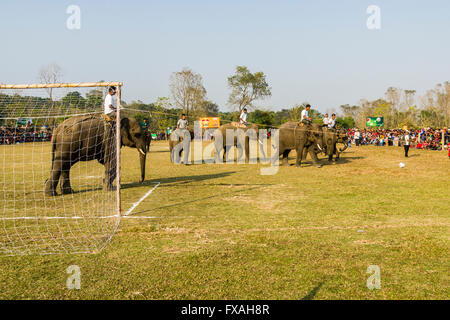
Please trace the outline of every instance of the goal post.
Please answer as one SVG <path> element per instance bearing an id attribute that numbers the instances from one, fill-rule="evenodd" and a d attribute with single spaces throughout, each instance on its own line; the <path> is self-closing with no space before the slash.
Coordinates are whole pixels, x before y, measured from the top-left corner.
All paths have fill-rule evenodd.
<path id="1" fill-rule="evenodd" d="M 123 82 L 92 82 L 88 83 L 61 83 L 16 85 L 0 84 L 0 255 L 50 254 L 59 253 L 98 253 L 108 244 L 118 227 L 121 219 L 120 175 L 121 145 L 121 114 L 120 101 Z M 104 101 L 110 87 L 116 87 L 115 105 L 116 109 L 115 116 L 104 116 Z"/>

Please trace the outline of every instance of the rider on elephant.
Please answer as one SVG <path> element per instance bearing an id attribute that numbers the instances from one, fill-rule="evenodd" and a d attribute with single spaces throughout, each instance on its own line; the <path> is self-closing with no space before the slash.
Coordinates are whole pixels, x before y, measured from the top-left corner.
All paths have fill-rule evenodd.
<path id="1" fill-rule="evenodd" d="M 312 123 L 312 119 L 309 115 L 309 111 L 311 108 L 311 107 L 308 103 L 303 111 L 302 109 L 301 116 L 301 122 L 307 125 L 311 124 Z"/>

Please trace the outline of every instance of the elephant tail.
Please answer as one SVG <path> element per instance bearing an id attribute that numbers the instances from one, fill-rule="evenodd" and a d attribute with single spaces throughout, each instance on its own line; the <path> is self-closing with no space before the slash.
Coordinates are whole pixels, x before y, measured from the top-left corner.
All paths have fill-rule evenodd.
<path id="1" fill-rule="evenodd" d="M 55 130 L 52 137 L 51 141 L 52 147 L 51 151 L 51 155 L 52 171 L 53 169 L 55 157 L 56 145 L 56 130 Z"/>

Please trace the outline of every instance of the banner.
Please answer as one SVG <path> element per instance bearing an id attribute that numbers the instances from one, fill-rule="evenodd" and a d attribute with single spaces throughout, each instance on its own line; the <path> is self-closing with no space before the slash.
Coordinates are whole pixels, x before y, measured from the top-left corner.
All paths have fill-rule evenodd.
<path id="1" fill-rule="evenodd" d="M 33 123 L 33 119 L 31 118 L 19 118 L 17 121 L 17 126 L 31 126 Z"/>
<path id="2" fill-rule="evenodd" d="M 366 118 L 366 126 L 369 127 L 379 127 L 384 125 L 384 118 L 382 117 L 370 117 Z"/>
<path id="3" fill-rule="evenodd" d="M 216 128 L 220 127 L 220 117 L 202 117 L 204 118 L 200 118 L 199 120 L 201 124 L 201 128 L 205 129 L 206 128 Z"/>

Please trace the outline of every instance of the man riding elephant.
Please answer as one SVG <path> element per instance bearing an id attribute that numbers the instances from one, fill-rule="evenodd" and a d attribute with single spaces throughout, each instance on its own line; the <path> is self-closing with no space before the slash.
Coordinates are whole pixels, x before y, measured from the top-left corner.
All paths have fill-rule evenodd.
<path id="1" fill-rule="evenodd" d="M 114 190 L 113 183 L 116 177 L 116 134 L 114 126 L 98 115 L 85 115 L 83 116 L 77 116 L 67 119 L 55 129 L 52 138 L 52 165 L 50 178 L 45 182 L 45 194 L 49 196 L 53 196 L 57 195 L 56 189 L 59 182 L 61 180 L 60 186 L 62 194 L 74 193 L 70 181 L 70 170 L 73 165 L 80 161 L 87 161 L 96 160 L 105 166 L 104 189 L 109 190 Z M 133 118 L 122 118 L 120 122 L 120 132 L 121 146 L 125 145 L 133 148 L 137 148 L 140 154 L 141 176 L 141 183 L 145 178 L 145 173 L 146 155 L 148 151 L 149 141 L 149 136 L 147 132 L 142 129 L 138 121 Z"/>
<path id="2" fill-rule="evenodd" d="M 177 164 L 181 162 L 181 156 L 184 150 L 184 161 L 183 161 L 185 165 L 189 164 L 190 143 L 194 138 L 194 131 L 188 127 L 187 128 L 179 129 L 178 128 L 170 134 L 168 139 L 169 141 L 170 161 Z"/>

